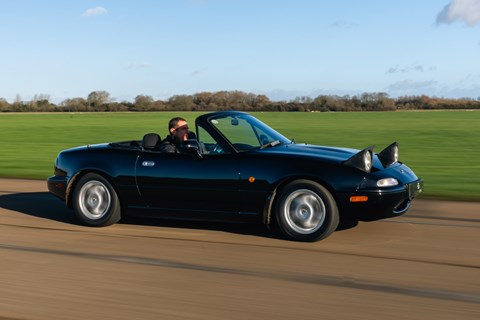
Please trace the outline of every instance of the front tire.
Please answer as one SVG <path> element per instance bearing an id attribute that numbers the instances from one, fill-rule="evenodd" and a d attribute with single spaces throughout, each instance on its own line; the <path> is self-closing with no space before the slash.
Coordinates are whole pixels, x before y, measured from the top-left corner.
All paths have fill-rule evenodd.
<path id="1" fill-rule="evenodd" d="M 339 215 L 336 203 L 330 192 L 323 186 L 315 182 L 308 180 L 297 180 L 288 184 L 282 189 L 276 202 L 275 213 L 280 230 L 290 239 L 300 241 L 317 241 L 325 238 L 335 231 L 339 223 Z"/>
<path id="2" fill-rule="evenodd" d="M 121 217 L 121 209 L 119 200 L 115 191 L 107 179 L 95 173 L 88 173 L 81 178 L 74 189 L 73 196 L 73 208 L 76 216 L 84 225 L 97 227 L 101 227 L 111 225 L 119 221 Z"/>

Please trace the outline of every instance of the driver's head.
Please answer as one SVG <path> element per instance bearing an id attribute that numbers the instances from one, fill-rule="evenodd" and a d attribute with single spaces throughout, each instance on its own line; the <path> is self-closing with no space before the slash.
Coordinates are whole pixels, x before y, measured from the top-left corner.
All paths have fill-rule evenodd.
<path id="1" fill-rule="evenodd" d="M 188 139 L 189 128 L 187 123 L 186 120 L 180 117 L 172 118 L 169 122 L 169 131 L 171 136 L 179 141 L 184 141 Z"/>

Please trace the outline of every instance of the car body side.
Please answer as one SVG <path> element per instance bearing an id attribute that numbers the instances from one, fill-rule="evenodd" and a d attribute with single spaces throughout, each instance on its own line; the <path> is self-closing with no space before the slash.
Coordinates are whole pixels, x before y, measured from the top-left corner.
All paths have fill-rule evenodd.
<path id="1" fill-rule="evenodd" d="M 165 154 L 140 148 L 139 142 L 132 141 L 127 143 L 93 145 L 75 148 L 60 152 L 55 165 L 56 174 L 48 179 L 49 191 L 63 199 L 71 207 L 71 196 L 76 183 L 82 175 L 91 172 L 97 173 L 108 179 L 119 196 L 123 214 L 137 214 L 173 218 L 254 221 L 269 224 L 276 194 L 291 181 L 305 179 L 316 182 L 328 189 L 335 199 L 340 213 L 340 217 L 358 220 L 374 220 L 403 214 L 408 208 L 411 199 L 408 185 L 419 181 L 415 174 L 403 163 L 396 163 L 385 169 L 375 154 L 372 172 L 368 173 L 346 165 L 345 160 L 356 154 L 357 150 L 294 144 L 242 152 L 217 155 L 205 155 L 199 160 L 187 154 Z M 386 177 L 396 178 L 399 182 L 397 186 L 379 188 L 375 182 Z M 368 202 L 351 202 L 351 196 L 367 196 Z M 155 163 L 153 169 L 143 165 L 149 161 Z"/>

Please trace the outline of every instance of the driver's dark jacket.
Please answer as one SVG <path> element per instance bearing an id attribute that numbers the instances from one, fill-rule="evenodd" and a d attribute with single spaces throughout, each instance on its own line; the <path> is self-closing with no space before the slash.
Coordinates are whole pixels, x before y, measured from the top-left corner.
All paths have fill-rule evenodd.
<path id="1" fill-rule="evenodd" d="M 173 137 L 171 136 L 167 136 L 160 144 L 158 148 L 161 152 L 166 153 L 180 153 L 179 148 L 178 150 L 179 141 Z"/>

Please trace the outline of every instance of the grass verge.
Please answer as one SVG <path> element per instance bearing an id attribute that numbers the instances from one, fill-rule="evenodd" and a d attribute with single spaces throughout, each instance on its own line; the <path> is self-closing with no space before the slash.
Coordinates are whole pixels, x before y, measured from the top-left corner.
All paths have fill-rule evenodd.
<path id="1" fill-rule="evenodd" d="M 480 112 L 458 111 L 431 111 L 433 112 L 335 113 L 252 113 L 257 117 L 289 138 L 293 138 L 298 143 L 348 147 L 360 149 L 375 144 L 377 153 L 395 140 L 400 143 L 400 159 L 425 180 L 425 193 L 422 197 L 480 201 Z M 44 179 L 53 173 L 53 163 L 58 152 L 64 149 L 81 145 L 105 142 L 138 139 L 148 132 L 158 132 L 163 138 L 166 134 L 168 120 L 176 115 L 186 118 L 192 129 L 195 118 L 201 113 L 187 112 L 150 113 L 16 114 L 0 113 L 0 177 Z"/>

